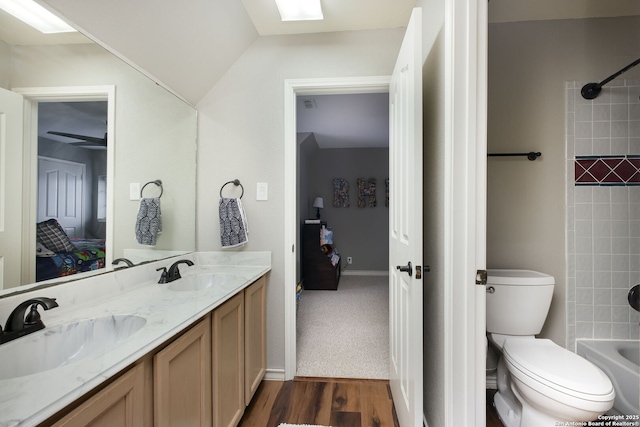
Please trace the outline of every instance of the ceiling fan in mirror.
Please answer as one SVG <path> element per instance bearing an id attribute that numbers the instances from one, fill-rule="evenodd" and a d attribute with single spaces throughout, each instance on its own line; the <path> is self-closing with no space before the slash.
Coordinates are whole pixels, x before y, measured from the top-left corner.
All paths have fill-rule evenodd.
<path id="1" fill-rule="evenodd" d="M 68 144 L 82 147 L 102 147 L 106 149 L 107 145 L 107 133 L 105 133 L 103 138 L 96 137 L 85 135 L 53 131 L 47 131 L 48 134 L 56 135 L 71 138 L 81 140 L 76 142 L 71 142 Z"/>

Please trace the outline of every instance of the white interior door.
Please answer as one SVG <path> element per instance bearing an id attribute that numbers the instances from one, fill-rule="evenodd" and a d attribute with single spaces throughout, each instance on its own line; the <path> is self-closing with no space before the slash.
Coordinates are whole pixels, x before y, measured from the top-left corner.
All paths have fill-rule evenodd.
<path id="1" fill-rule="evenodd" d="M 421 8 L 415 8 L 412 14 L 392 76 L 390 87 L 390 238 L 389 292 L 390 298 L 390 385 L 399 422 L 401 427 L 411 427 L 423 425 L 423 339 L 422 254 L 423 250 L 422 211 L 422 119 Z"/>
<path id="2" fill-rule="evenodd" d="M 38 157 L 38 210 L 37 221 L 40 222 L 52 218 L 57 219 L 60 224 L 70 238 L 84 238 L 83 221 L 83 202 L 84 198 L 83 179 L 85 172 L 85 165 L 80 163 L 51 158 Z"/>
<path id="3" fill-rule="evenodd" d="M 23 96 L 0 88 L 0 289 L 21 285 L 22 213 L 22 174 Z"/>

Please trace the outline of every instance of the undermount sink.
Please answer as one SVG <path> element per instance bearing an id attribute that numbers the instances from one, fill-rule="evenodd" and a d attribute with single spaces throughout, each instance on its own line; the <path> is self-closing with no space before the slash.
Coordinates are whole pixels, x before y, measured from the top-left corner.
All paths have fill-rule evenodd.
<path id="1" fill-rule="evenodd" d="M 211 273 L 192 275 L 183 277 L 169 284 L 168 289 L 175 291 L 197 291 L 219 286 L 234 285 L 245 280 L 242 277 L 235 274 L 217 272 L 215 273 Z"/>
<path id="2" fill-rule="evenodd" d="M 115 315 L 83 320 L 45 329 L 4 344 L 0 345 L 0 380 L 22 377 L 54 369 L 86 358 L 103 354 L 110 350 L 142 328 L 146 323 L 146 318 L 135 315 Z"/>

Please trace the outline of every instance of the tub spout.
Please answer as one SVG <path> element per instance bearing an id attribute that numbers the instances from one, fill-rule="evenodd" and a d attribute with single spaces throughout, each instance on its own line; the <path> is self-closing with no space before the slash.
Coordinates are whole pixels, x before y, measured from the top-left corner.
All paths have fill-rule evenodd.
<path id="1" fill-rule="evenodd" d="M 640 284 L 636 284 L 636 285 L 632 287 L 628 293 L 628 301 L 630 305 L 634 310 L 639 311 L 640 311 Z"/>

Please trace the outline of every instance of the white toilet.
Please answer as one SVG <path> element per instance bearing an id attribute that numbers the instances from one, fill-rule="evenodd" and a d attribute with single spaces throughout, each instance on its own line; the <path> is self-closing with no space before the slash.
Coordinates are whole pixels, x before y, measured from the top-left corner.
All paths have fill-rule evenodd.
<path id="1" fill-rule="evenodd" d="M 529 270 L 494 270 L 488 270 L 486 307 L 487 315 L 487 331 L 490 342 L 502 353 L 497 368 L 497 381 L 498 391 L 495 395 L 494 402 L 499 415 L 506 427 L 539 427 L 564 425 L 568 422 L 586 422 L 595 420 L 613 406 L 615 394 L 611 381 L 599 368 L 580 356 L 555 344 L 551 340 L 534 338 L 542 329 L 550 306 L 555 282 L 553 276 Z"/>

